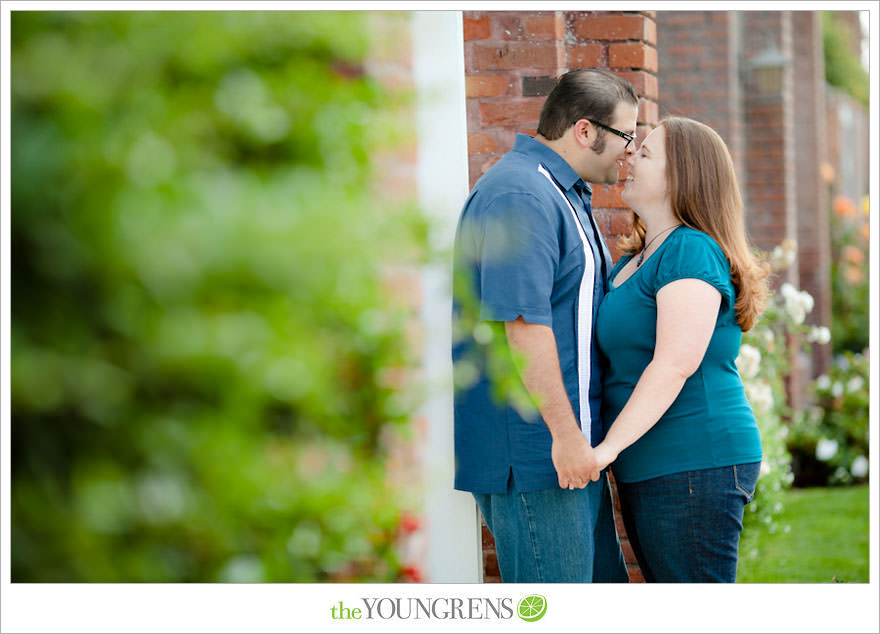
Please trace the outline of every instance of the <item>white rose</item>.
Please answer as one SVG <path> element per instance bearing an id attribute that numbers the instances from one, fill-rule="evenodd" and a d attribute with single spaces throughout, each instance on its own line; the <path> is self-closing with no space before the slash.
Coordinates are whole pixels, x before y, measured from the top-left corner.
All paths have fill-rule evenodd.
<path id="1" fill-rule="evenodd" d="M 749 382 L 745 384 L 748 399 L 755 410 L 759 413 L 765 413 L 770 412 L 774 404 L 774 401 L 771 386 L 765 381 L 760 381 L 756 382 Z"/>
<path id="2" fill-rule="evenodd" d="M 832 396 L 836 398 L 841 396 L 844 392 L 844 388 L 841 382 L 837 381 L 832 384 L 831 391 Z"/>
<path id="3" fill-rule="evenodd" d="M 866 457 L 860 455 L 854 459 L 850 469 L 852 475 L 857 478 L 863 477 L 868 473 L 869 463 Z"/>
<path id="4" fill-rule="evenodd" d="M 808 313 L 812 311 L 815 305 L 815 301 L 813 297 L 809 293 L 805 291 L 801 291 L 799 295 L 800 295 L 800 301 L 801 301 L 805 311 Z"/>
<path id="5" fill-rule="evenodd" d="M 786 283 L 779 289 L 785 301 L 785 310 L 796 324 L 802 324 L 806 315 L 814 308 L 814 299 L 808 292 L 797 290 L 791 283 Z"/>
<path id="6" fill-rule="evenodd" d="M 828 390 L 831 386 L 831 378 L 824 374 L 817 378 L 816 383 L 817 388 L 821 390 Z"/>
<path id="7" fill-rule="evenodd" d="M 818 460 L 825 461 L 830 460 L 837 452 L 838 448 L 838 444 L 837 440 L 821 438 L 817 443 L 815 455 Z"/>
<path id="8" fill-rule="evenodd" d="M 864 385 L 863 379 L 859 376 L 855 376 L 850 379 L 847 383 L 846 388 L 847 392 L 854 393 L 860 391 Z"/>
<path id="9" fill-rule="evenodd" d="M 736 365 L 744 379 L 749 379 L 754 378 L 758 373 L 760 369 L 761 359 L 761 354 L 758 349 L 748 344 L 742 344 L 740 352 L 736 360 Z"/>
<path id="10" fill-rule="evenodd" d="M 810 328 L 811 329 L 807 336 L 808 341 L 818 343 L 823 345 L 829 343 L 831 338 L 830 330 L 827 327 L 822 326 Z"/>

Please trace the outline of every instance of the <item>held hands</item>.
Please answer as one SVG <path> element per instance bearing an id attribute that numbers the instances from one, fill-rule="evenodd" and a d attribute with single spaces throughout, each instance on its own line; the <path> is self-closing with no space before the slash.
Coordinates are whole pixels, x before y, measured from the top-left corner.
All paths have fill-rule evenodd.
<path id="1" fill-rule="evenodd" d="M 579 429 L 575 428 L 562 436 L 554 436 L 552 444 L 551 455 L 561 488 L 585 488 L 590 481 L 598 481 L 602 469 L 598 466 L 595 452 Z"/>

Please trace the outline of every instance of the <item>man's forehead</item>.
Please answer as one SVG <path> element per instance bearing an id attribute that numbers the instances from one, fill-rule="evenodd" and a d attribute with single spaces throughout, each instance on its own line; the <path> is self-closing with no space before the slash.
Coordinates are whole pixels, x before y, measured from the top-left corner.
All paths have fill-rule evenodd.
<path id="1" fill-rule="evenodd" d="M 637 106 L 628 102 L 619 102 L 615 110 L 615 126 L 625 132 L 634 133 L 635 129 L 636 121 L 638 110 Z"/>

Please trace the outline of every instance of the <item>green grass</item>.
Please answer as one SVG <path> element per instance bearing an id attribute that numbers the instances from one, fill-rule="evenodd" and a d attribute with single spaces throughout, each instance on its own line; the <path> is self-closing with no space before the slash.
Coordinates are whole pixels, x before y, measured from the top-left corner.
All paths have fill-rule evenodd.
<path id="1" fill-rule="evenodd" d="M 793 489 L 786 493 L 783 502 L 784 507 L 778 516 L 777 529 L 771 533 L 768 526 L 744 531 L 741 542 L 737 581 L 761 583 L 822 582 L 868 582 L 869 554 L 869 502 L 867 485 L 849 487 L 829 488 Z"/>

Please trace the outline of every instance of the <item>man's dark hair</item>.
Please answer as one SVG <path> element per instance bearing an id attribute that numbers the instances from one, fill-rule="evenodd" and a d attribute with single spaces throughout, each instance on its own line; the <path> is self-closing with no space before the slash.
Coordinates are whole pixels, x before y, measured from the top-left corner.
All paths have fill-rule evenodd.
<path id="1" fill-rule="evenodd" d="M 550 141 L 562 137 L 566 130 L 581 119 L 591 119 L 610 126 L 614 112 L 619 102 L 626 101 L 638 106 L 638 98 L 630 82 L 604 69 L 589 68 L 571 71 L 561 76 L 545 102 L 541 112 L 537 132 Z M 604 130 L 600 129 L 600 134 L 597 142 L 601 140 L 602 149 L 595 149 L 600 152 L 604 149 Z"/>

